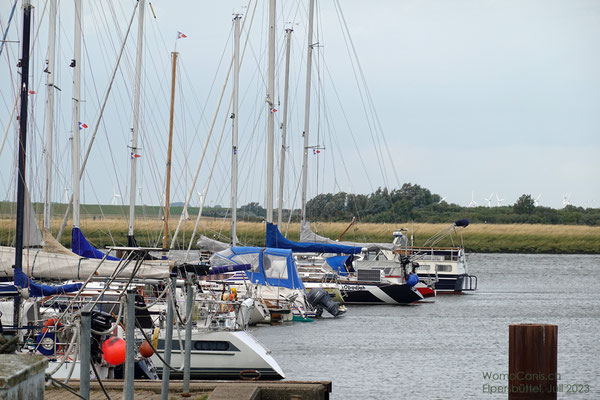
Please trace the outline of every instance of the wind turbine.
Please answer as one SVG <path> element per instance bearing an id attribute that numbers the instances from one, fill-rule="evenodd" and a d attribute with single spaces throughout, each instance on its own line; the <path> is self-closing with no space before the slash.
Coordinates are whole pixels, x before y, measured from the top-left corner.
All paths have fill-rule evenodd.
<path id="1" fill-rule="evenodd" d="M 67 187 L 64 187 L 65 201 L 67 203 L 69 203 L 69 191 Z"/>
<path id="2" fill-rule="evenodd" d="M 502 201 L 504 201 L 504 199 L 499 198 L 497 192 L 495 195 L 497 202 L 497 206 L 501 206 Z"/>
<path id="3" fill-rule="evenodd" d="M 539 202 L 538 201 L 541 196 L 541 192 L 534 200 L 534 204 L 536 207 L 539 206 Z"/>
<path id="4" fill-rule="evenodd" d="M 568 194 L 563 194 L 563 202 L 562 200 L 563 207 L 565 207 L 572 204 L 569 202 L 571 193 L 566 193 Z"/>
<path id="5" fill-rule="evenodd" d="M 494 195 L 493 191 L 489 196 L 488 198 L 484 198 L 487 202 L 488 203 L 488 207 L 491 207 L 491 202 L 493 198 L 493 193 Z"/>
<path id="6" fill-rule="evenodd" d="M 120 200 L 121 196 L 121 195 L 116 192 L 115 188 L 113 188 L 113 198 L 111 204 L 112 205 L 116 205 L 119 198 Z"/>
<path id="7" fill-rule="evenodd" d="M 474 191 L 472 191 L 472 197 L 471 201 L 468 206 L 469 207 L 474 207 L 478 206 L 478 204 L 474 199 Z"/>
<path id="8" fill-rule="evenodd" d="M 446 197 L 444 197 L 440 199 L 438 203 L 438 204 L 442 204 L 441 203 L 446 201 Z"/>

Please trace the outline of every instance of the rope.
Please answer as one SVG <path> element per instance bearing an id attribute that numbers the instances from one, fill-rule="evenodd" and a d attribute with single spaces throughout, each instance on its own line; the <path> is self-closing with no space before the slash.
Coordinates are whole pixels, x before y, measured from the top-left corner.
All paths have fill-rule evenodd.
<path id="1" fill-rule="evenodd" d="M 86 400 L 88 400 L 86 398 L 82 396 L 69 386 L 55 379 L 50 376 L 46 376 L 46 380 L 50 381 L 51 383 L 57 387 L 63 388 L 67 390 L 74 395 L 81 399 Z"/>

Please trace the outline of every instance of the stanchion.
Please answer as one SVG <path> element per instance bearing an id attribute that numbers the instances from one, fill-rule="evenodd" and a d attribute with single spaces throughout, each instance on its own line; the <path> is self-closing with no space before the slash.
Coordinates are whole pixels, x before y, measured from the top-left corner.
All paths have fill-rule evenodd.
<path id="1" fill-rule="evenodd" d="M 89 399 L 90 391 L 90 373 L 91 351 L 91 309 L 89 304 L 84 306 L 81 312 L 80 337 L 80 356 L 79 354 L 80 362 L 80 396 L 86 399 Z"/>
<path id="2" fill-rule="evenodd" d="M 134 385 L 135 381 L 134 377 L 135 355 L 135 291 L 129 289 L 126 296 L 127 315 L 126 313 L 126 353 L 125 360 L 124 389 L 123 398 L 126 400 L 134 400 Z"/>
<path id="3" fill-rule="evenodd" d="M 183 397 L 189 395 L 190 373 L 191 362 L 192 328 L 192 311 L 195 294 L 194 285 L 193 287 L 189 274 L 186 283 L 186 291 L 187 295 L 186 302 L 186 313 L 187 319 L 186 318 L 185 344 L 184 367 Z"/>
<path id="4" fill-rule="evenodd" d="M 165 325 L 165 332 L 164 353 L 163 358 L 165 362 L 163 363 L 162 376 L 161 396 L 161 400 L 168 400 L 169 390 L 170 369 L 172 344 L 173 326 L 173 318 L 174 314 L 173 303 L 175 301 L 176 277 L 174 276 L 170 278 L 171 280 L 171 287 L 167 295 L 167 311 Z"/>

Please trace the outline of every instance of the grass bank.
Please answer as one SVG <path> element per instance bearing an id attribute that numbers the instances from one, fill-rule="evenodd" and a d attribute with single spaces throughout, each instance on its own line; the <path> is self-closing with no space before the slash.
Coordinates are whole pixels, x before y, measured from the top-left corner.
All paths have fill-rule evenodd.
<path id="1" fill-rule="evenodd" d="M 468 252 L 488 253 L 533 253 L 600 254 L 600 227 L 560 225 L 513 224 L 509 225 L 495 224 L 473 224 L 462 230 L 465 246 Z M 430 237 L 448 225 L 442 224 L 407 223 L 403 224 L 364 224 L 360 223 L 350 228 L 342 240 L 365 242 L 391 242 L 393 231 L 406 227 L 413 236 L 416 245 L 421 245 Z M 126 245 L 128 225 L 127 219 L 123 217 L 116 218 L 84 217 L 81 222 L 81 229 L 91 243 L 100 248 L 115 245 Z M 136 220 L 135 233 L 139 244 L 143 246 L 162 246 L 162 231 L 161 222 L 153 218 Z M 241 242 L 248 245 L 264 246 L 265 228 L 263 222 L 238 222 L 238 236 Z M 230 222 L 224 219 L 202 218 L 199 225 L 198 232 L 212 238 L 227 242 L 230 234 Z M 348 225 L 344 223 L 317 223 L 312 226 L 317 229 L 319 234 L 334 239 L 338 238 Z M 0 218 L 0 243 L 11 244 L 14 238 L 14 220 L 9 218 Z M 192 233 L 195 221 L 186 221 L 182 224 L 180 237 L 187 243 Z M 290 225 L 288 236 L 291 240 L 299 240 L 299 223 Z M 68 227 L 60 241 L 68 248 L 71 244 L 71 231 Z M 52 232 L 56 235 L 61 221 L 57 218 L 52 221 Z M 170 223 L 171 235 L 176 227 L 179 218 L 174 218 Z M 451 241 L 447 239 L 440 242 L 439 245 L 452 245 Z"/>

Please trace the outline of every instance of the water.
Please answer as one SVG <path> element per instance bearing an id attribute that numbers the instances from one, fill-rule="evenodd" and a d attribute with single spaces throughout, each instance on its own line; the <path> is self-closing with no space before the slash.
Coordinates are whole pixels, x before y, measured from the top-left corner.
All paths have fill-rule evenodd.
<path id="1" fill-rule="evenodd" d="M 483 385 L 506 385 L 507 381 L 494 381 L 484 378 L 483 372 L 508 373 L 508 325 L 518 323 L 546 323 L 558 325 L 558 372 L 565 391 L 567 384 L 589 384 L 589 393 L 560 393 L 558 398 L 579 399 L 600 399 L 600 256 L 566 255 L 539 255 L 477 254 L 469 257 L 469 272 L 479 277 L 479 290 L 473 294 L 439 296 L 431 303 L 408 306 L 349 306 L 347 314 L 340 319 L 326 319 L 308 323 L 252 328 L 251 332 L 270 349 L 290 380 L 332 380 L 333 386 L 332 399 L 412 399 L 507 398 L 506 394 L 484 394 Z"/>

